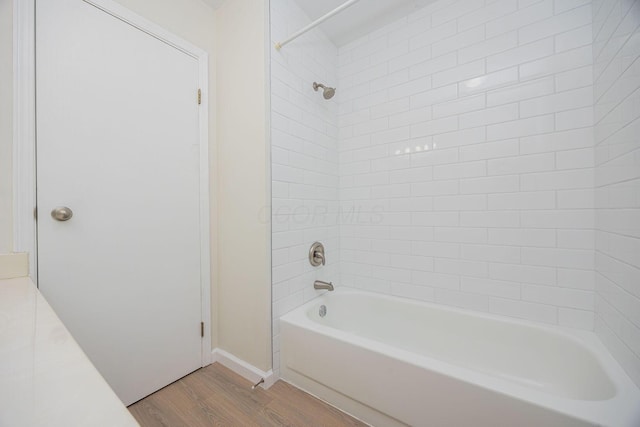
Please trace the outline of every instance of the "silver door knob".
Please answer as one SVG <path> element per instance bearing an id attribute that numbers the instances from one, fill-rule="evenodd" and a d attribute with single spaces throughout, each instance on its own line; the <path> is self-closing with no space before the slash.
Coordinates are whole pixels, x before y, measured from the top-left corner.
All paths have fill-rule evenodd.
<path id="1" fill-rule="evenodd" d="M 67 207 L 61 206 L 62 207 L 57 207 L 52 210 L 51 213 L 52 218 L 58 221 L 66 221 L 72 218 L 73 214 L 72 210 L 71 209 Z"/>

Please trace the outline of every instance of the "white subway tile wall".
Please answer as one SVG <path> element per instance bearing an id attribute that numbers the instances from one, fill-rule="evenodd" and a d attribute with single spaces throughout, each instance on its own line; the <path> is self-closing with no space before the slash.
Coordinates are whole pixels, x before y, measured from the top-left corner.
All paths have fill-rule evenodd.
<path id="1" fill-rule="evenodd" d="M 596 331 L 636 383 L 640 385 L 640 32 L 640 0 L 439 0 L 338 49 L 317 28 L 279 51 L 271 51 L 272 116 L 274 371 L 279 367 L 278 317 L 314 297 L 313 279 L 333 280 L 336 284 L 536 321 Z M 271 0 L 271 41 L 277 42 L 310 22 L 293 0 Z M 308 247 L 317 239 L 326 243 L 328 266 L 312 269 L 307 260 Z M 310 88 L 313 80 L 337 87 L 336 96 L 328 102 Z"/>
<path id="2" fill-rule="evenodd" d="M 640 28 L 640 2 L 631 0 L 618 1 L 596 0 L 593 4 L 593 65 L 595 108 L 595 176 L 596 237 L 595 241 L 596 331 L 636 384 L 640 385 Z M 588 243 L 570 236 L 570 243 L 576 246 Z"/>
<path id="3" fill-rule="evenodd" d="M 592 30 L 592 6 L 590 0 L 488 1 L 460 1 L 440 0 L 339 49 L 339 132 L 340 210 L 354 213 L 340 221 L 341 285 L 588 330 L 594 328 L 594 174 Z"/>
<path id="4" fill-rule="evenodd" d="M 325 101 L 321 92 L 314 92 L 312 82 L 319 82 L 331 87 L 337 86 L 338 55 L 336 46 L 318 29 L 314 29 L 279 51 L 271 50 L 271 115 L 272 175 L 272 240 L 273 362 L 274 371 L 279 375 L 279 324 L 277 320 L 281 315 L 311 299 L 321 292 L 313 290 L 313 282 L 317 279 L 338 282 L 339 267 L 338 208 L 338 106 L 336 100 Z M 271 38 L 273 43 L 280 41 L 310 22 L 309 18 L 298 8 L 294 0 L 271 0 Z M 308 251 L 313 241 L 321 241 L 325 246 L 327 258 L 326 266 L 320 268 L 312 267 L 308 260 Z"/>

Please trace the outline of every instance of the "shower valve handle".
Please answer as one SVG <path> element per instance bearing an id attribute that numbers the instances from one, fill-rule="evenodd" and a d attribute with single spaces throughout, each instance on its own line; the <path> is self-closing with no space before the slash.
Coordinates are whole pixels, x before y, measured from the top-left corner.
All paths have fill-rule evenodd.
<path id="1" fill-rule="evenodd" d="M 309 261 L 312 266 L 316 267 L 322 265 L 324 266 L 326 262 L 325 253 L 324 247 L 322 243 L 318 242 L 314 242 L 311 247 L 309 251 Z"/>

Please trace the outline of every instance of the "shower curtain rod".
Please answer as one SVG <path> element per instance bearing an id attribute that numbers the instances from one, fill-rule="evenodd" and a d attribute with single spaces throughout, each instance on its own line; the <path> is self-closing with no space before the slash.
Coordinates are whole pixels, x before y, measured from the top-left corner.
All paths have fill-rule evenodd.
<path id="1" fill-rule="evenodd" d="M 285 45 L 294 40 L 305 33 L 314 28 L 326 20 L 330 18 L 359 1 L 361 0 L 349 0 L 344 3 L 328 13 L 314 21 L 295 33 L 285 40 L 277 43 L 275 43 L 275 47 L 278 51 Z"/>

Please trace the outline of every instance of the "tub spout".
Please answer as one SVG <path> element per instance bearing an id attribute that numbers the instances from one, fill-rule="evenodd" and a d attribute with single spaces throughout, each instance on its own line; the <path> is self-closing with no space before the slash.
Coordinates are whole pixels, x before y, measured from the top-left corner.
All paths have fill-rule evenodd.
<path id="1" fill-rule="evenodd" d="M 326 290 L 333 291 L 334 289 L 332 282 L 326 282 L 318 280 L 314 281 L 314 289 L 319 290 Z"/>

